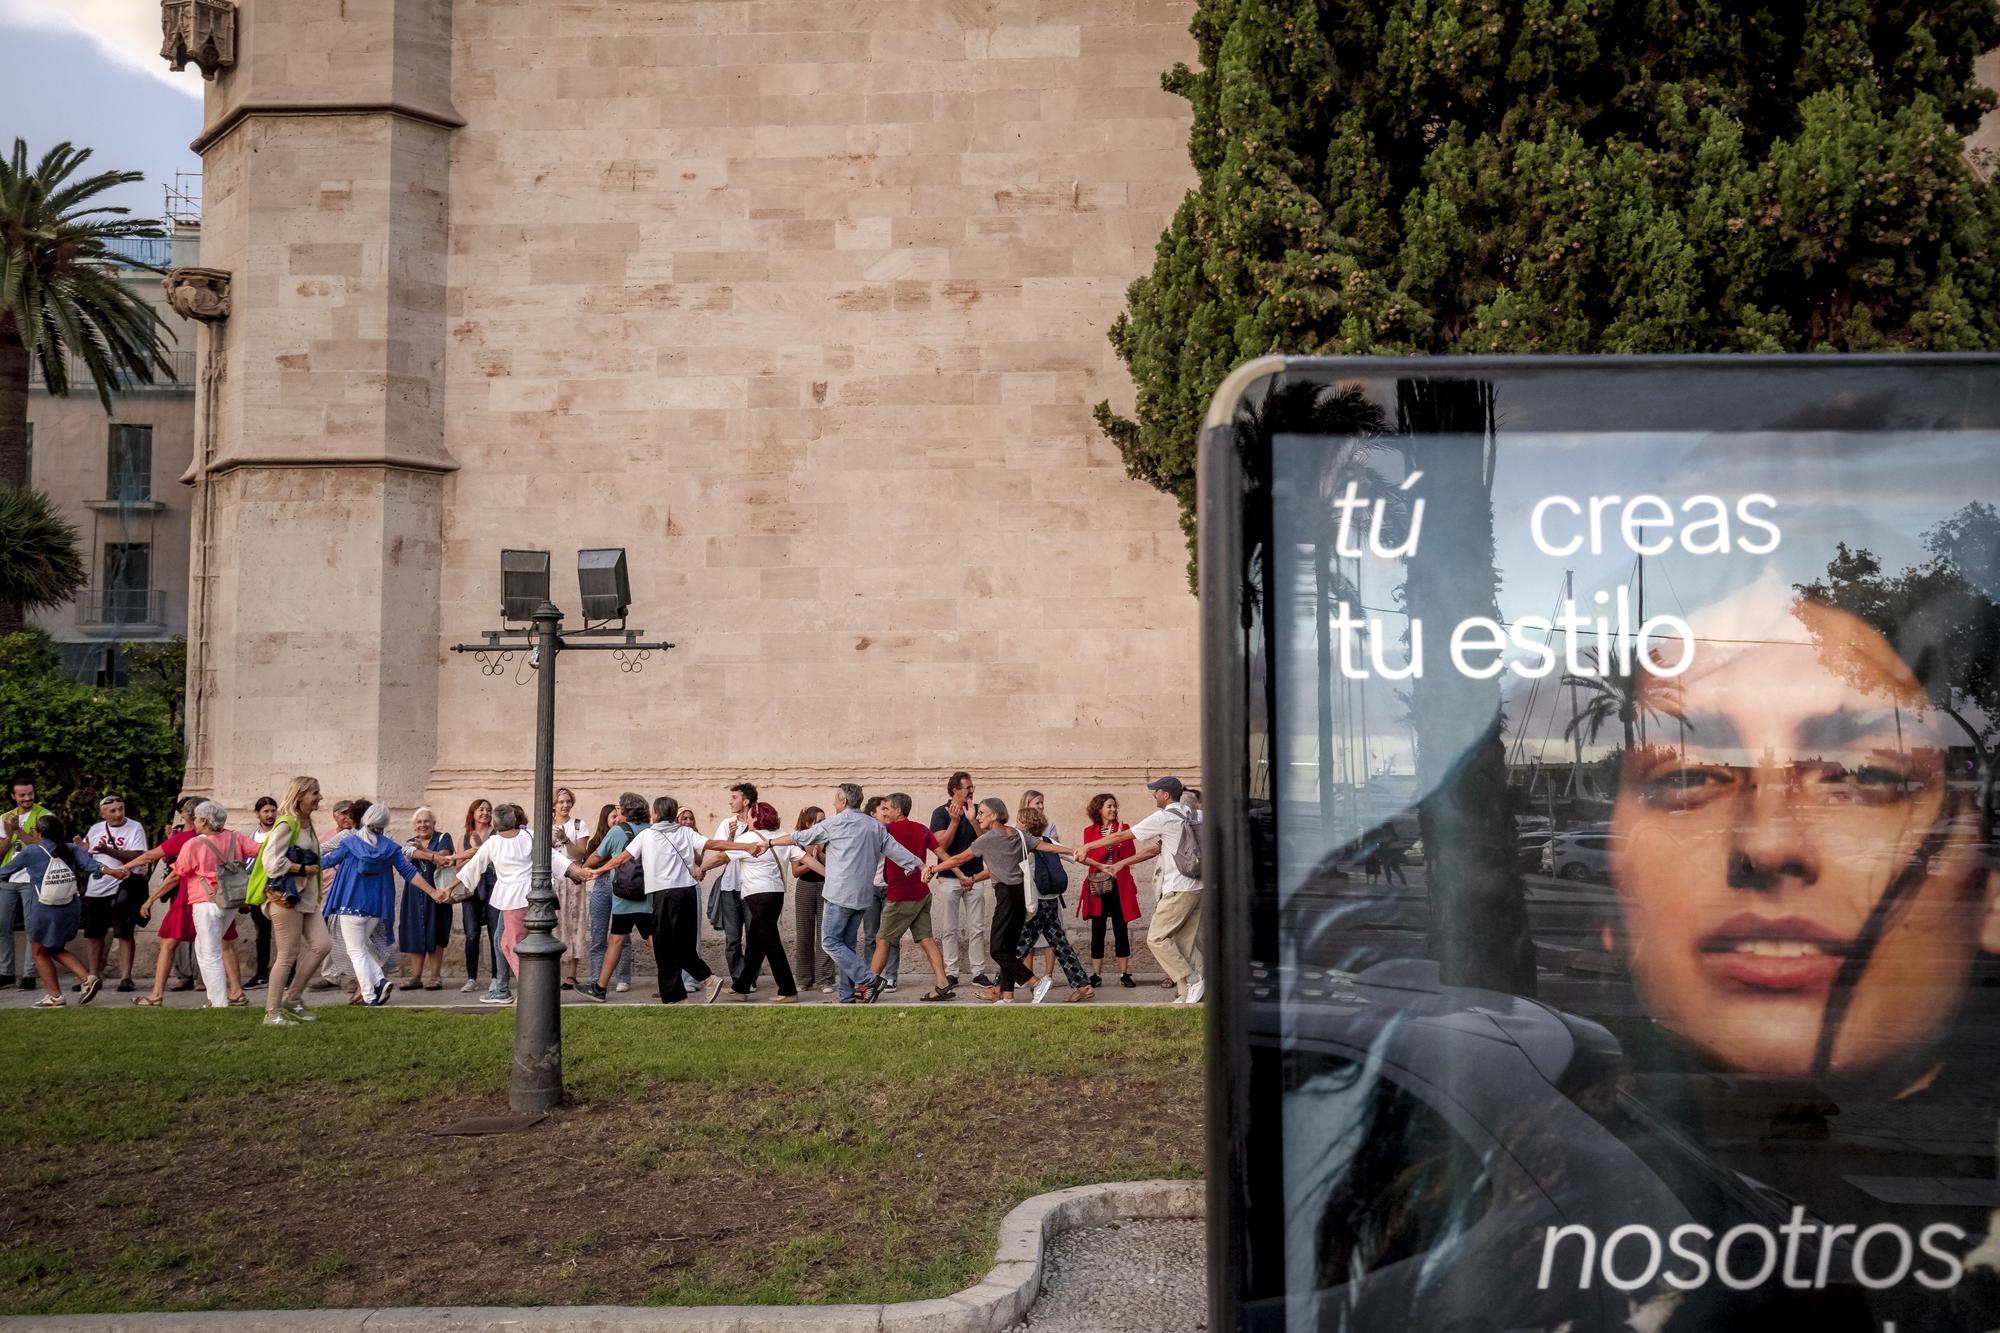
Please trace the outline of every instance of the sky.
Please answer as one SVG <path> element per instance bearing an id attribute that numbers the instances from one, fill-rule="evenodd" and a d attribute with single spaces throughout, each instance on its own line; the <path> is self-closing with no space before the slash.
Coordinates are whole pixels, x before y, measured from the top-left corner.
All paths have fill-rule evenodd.
<path id="1" fill-rule="evenodd" d="M 172 183 L 176 171 L 200 172 L 200 160 L 187 146 L 201 129 L 203 80 L 192 66 L 176 75 L 160 57 L 159 5 L 151 0 L 0 0 L 0 148 L 11 154 L 14 138 L 26 139 L 31 161 L 62 140 L 94 150 L 86 170 L 140 170 L 145 181 L 113 191 L 106 201 L 131 209 L 136 216 L 159 217 L 163 211 L 163 185 Z"/>

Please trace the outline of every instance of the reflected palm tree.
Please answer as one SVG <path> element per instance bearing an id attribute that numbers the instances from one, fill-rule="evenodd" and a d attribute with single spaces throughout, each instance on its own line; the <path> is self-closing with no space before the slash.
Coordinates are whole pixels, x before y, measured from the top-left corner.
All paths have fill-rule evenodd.
<path id="1" fill-rule="evenodd" d="M 1531 995 L 1536 992 L 1535 955 L 1514 848 L 1514 821 L 1501 736 L 1504 720 L 1498 679 L 1480 681 L 1448 668 L 1425 671 L 1411 681 L 1411 714 L 1418 740 L 1419 823 L 1423 836 L 1430 907 L 1429 951 L 1447 982 Z M 1406 559 L 1405 606 L 1412 624 L 1421 619 L 1441 638 L 1474 616 L 1499 620 L 1492 492 L 1498 441 L 1493 387 L 1489 382 L 1458 379 L 1405 379 L 1397 383 L 1397 439 L 1407 469 L 1425 474 L 1418 491 L 1427 504 L 1420 544 Z"/>
<path id="2" fill-rule="evenodd" d="M 1301 567 L 1299 585 L 1291 591 L 1297 603 L 1311 615 L 1315 627 L 1318 676 L 1323 692 L 1316 709 L 1318 786 L 1322 832 L 1331 839 L 1337 826 L 1333 691 L 1336 679 L 1330 617 L 1336 603 L 1359 604 L 1358 590 L 1342 569 L 1337 551 L 1338 527 L 1333 503 L 1352 483 L 1363 501 L 1384 503 L 1383 540 L 1399 544 L 1407 527 L 1406 497 L 1369 462 L 1374 455 L 1394 453 L 1387 414 L 1357 386 L 1336 387 L 1297 381 L 1277 384 L 1267 396 L 1245 402 L 1239 410 L 1238 429 L 1264 439 L 1290 434 L 1312 437 L 1326 460 L 1314 481 L 1314 502 L 1305 510 L 1315 552 L 1309 569 Z"/>
<path id="3" fill-rule="evenodd" d="M 1564 673 L 1562 684 L 1584 691 L 1587 699 L 1565 724 L 1563 734 L 1566 740 L 1581 735 L 1585 743 L 1594 744 L 1605 726 L 1615 718 L 1622 726 L 1624 753 L 1629 756 L 1637 752 L 1636 726 L 1642 713 L 1657 720 L 1678 719 L 1683 717 L 1678 680 L 1665 677 L 1645 681 L 1636 669 L 1636 661 L 1623 661 L 1602 645 L 1594 651 L 1595 674 Z"/>

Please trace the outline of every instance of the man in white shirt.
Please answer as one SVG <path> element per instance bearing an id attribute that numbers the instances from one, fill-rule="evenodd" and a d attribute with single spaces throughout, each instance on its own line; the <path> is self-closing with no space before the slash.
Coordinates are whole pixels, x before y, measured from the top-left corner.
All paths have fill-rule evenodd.
<path id="1" fill-rule="evenodd" d="M 704 1004 L 713 1002 L 723 987 L 723 979 L 714 974 L 698 954 L 699 897 L 696 869 L 709 845 L 698 833 L 679 824 L 680 806 L 675 798 L 663 795 L 653 802 L 653 821 L 625 850 L 590 873 L 597 875 L 612 873 L 627 860 L 639 860 L 643 871 L 645 892 L 653 910 L 653 939 L 661 1003 L 674 1004 L 688 999 L 684 973 L 701 985 Z"/>
<path id="2" fill-rule="evenodd" d="M 749 858 L 745 852 L 710 853 L 700 867 L 702 874 L 725 857 L 728 865 L 711 892 L 708 916 L 724 935 L 727 975 L 733 979 L 742 973 L 743 936 L 747 921 L 747 911 L 741 896 L 741 863 Z M 757 788 L 749 782 L 741 782 L 728 789 L 729 816 L 719 823 L 711 841 L 736 842 L 744 840 L 751 827 L 750 811 L 759 798 Z"/>
<path id="3" fill-rule="evenodd" d="M 1146 936 L 1152 951 L 1175 984 L 1178 1004 L 1200 1004 L 1205 987 L 1198 970 L 1198 933 L 1202 881 L 1181 874 L 1174 857 L 1181 840 L 1200 819 L 1200 814 L 1183 803 L 1185 789 L 1178 777 L 1166 776 L 1147 784 L 1155 799 L 1157 810 L 1128 830 L 1084 845 L 1079 851 L 1079 858 L 1091 851 L 1120 844 L 1148 842 L 1152 845 L 1104 868 L 1114 876 L 1122 870 L 1157 857 L 1160 863 L 1155 878 L 1159 898 Z"/>
<path id="4" fill-rule="evenodd" d="M 99 801 L 100 821 L 91 827 L 84 841 L 101 871 L 88 879 L 82 910 L 82 930 L 90 944 L 91 960 L 88 968 L 93 975 L 104 976 L 113 937 L 121 944 L 122 975 L 117 990 L 132 992 L 136 952 L 135 937 L 139 907 L 146 898 L 145 885 L 102 873 L 100 868 L 122 866 L 148 850 L 148 838 L 139 821 L 128 819 L 122 796 L 108 794 Z"/>

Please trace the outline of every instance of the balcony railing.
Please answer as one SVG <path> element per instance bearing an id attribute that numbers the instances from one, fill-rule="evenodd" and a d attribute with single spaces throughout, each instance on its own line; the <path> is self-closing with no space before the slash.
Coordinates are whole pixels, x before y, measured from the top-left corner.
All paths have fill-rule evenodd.
<path id="1" fill-rule="evenodd" d="M 156 368 L 152 384 L 129 384 L 122 392 L 192 389 L 196 383 L 196 352 L 192 349 L 171 349 L 164 355 L 169 371 L 163 374 Z M 65 364 L 68 370 L 68 381 L 71 394 L 95 394 L 94 382 L 87 366 L 79 360 L 65 353 Z M 46 388 L 38 357 L 30 362 L 30 388 Z"/>
<path id="2" fill-rule="evenodd" d="M 166 612 L 166 593 L 158 589 L 128 589 L 92 587 L 79 592 L 77 599 L 78 625 L 85 628 L 159 629 L 164 627 Z"/>

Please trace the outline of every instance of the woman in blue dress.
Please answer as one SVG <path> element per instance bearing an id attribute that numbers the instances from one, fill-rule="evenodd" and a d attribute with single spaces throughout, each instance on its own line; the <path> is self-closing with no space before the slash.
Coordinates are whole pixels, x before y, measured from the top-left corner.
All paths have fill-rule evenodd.
<path id="1" fill-rule="evenodd" d="M 330 928 L 339 928 L 358 981 L 358 1001 L 375 1007 L 387 1002 L 393 985 L 382 968 L 394 946 L 395 876 L 429 882 L 427 873 L 411 862 L 401 847 L 384 835 L 390 817 L 387 808 L 378 804 L 369 806 L 352 834 L 322 850 L 321 867 L 333 872 L 333 881 L 322 903 L 322 914 Z M 374 922 L 382 922 L 383 936 L 374 936 Z"/>
<path id="2" fill-rule="evenodd" d="M 88 1004 L 97 995 L 101 981 L 66 949 L 80 927 L 83 887 L 90 876 L 74 848 L 69 845 L 60 819 L 46 814 L 31 828 L 21 829 L 22 846 L 0 869 L 0 883 L 25 870 L 31 882 L 31 892 L 26 896 L 28 937 L 35 967 L 45 993 L 33 1006 L 39 1008 L 65 1007 L 57 967 L 68 970 L 81 981 L 80 1003 Z M 42 903 L 44 883 L 53 868 L 59 881 L 67 871 L 69 897 L 57 906 Z"/>
<path id="3" fill-rule="evenodd" d="M 442 990 L 441 973 L 451 925 L 452 909 L 449 894 L 416 878 L 405 880 L 398 923 L 402 939 L 405 978 L 399 988 L 405 990 Z M 411 862 L 430 868 L 431 879 L 437 879 L 437 863 L 455 851 L 452 836 L 438 829 L 432 808 L 423 805 L 413 813 L 413 836 L 405 849 Z"/>

